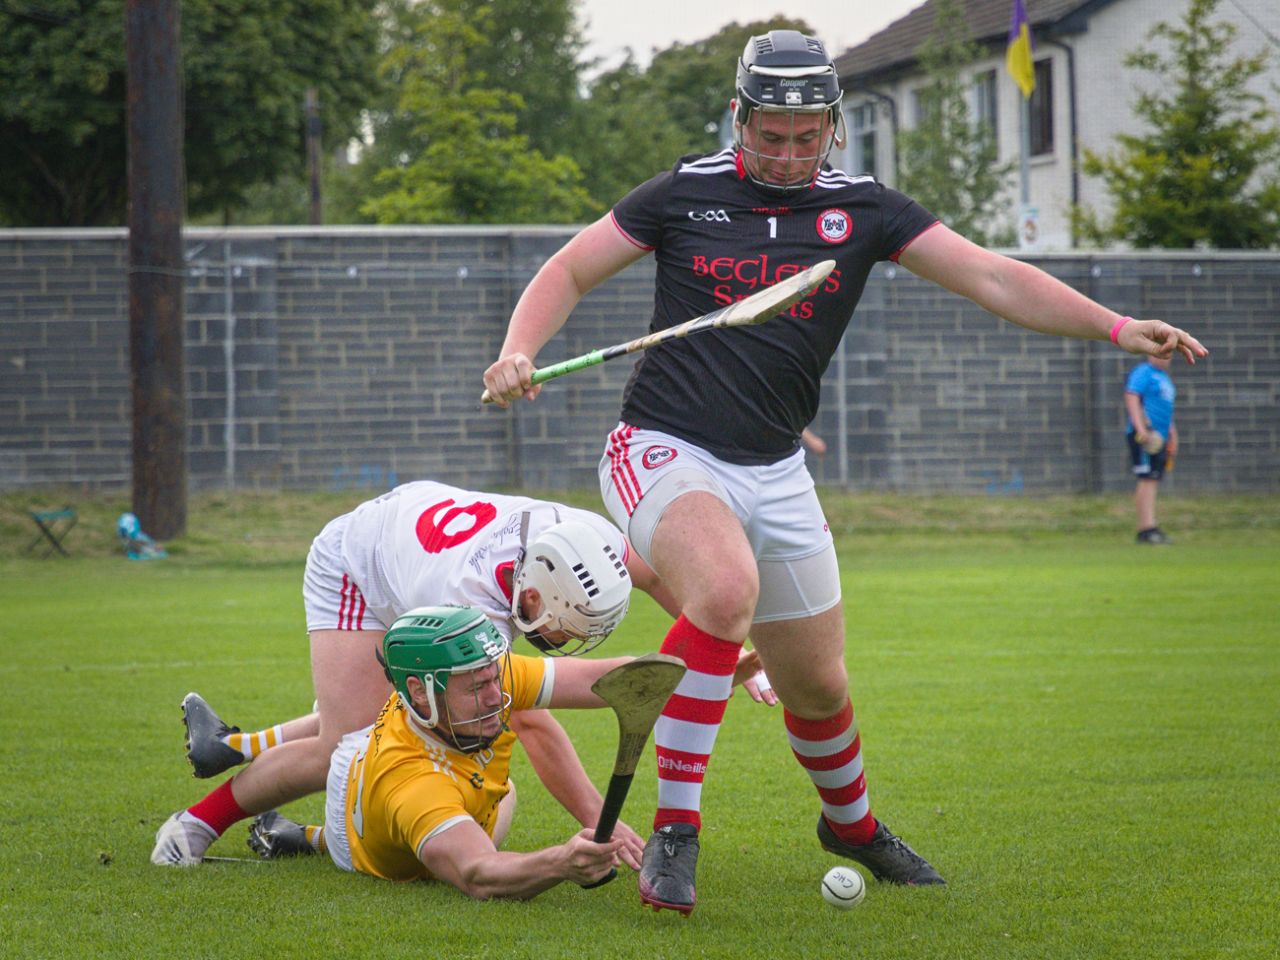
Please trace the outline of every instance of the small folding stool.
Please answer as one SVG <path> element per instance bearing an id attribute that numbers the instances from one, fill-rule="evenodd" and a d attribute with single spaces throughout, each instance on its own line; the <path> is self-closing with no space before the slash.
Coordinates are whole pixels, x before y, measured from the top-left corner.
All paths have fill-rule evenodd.
<path id="1" fill-rule="evenodd" d="M 43 544 L 45 548 L 42 556 L 49 556 L 55 550 L 63 556 L 70 556 L 61 543 L 70 530 L 75 526 L 78 519 L 76 511 L 70 505 L 58 510 L 30 510 L 29 515 L 40 531 L 26 548 L 26 552 L 30 552 L 38 545 Z"/>

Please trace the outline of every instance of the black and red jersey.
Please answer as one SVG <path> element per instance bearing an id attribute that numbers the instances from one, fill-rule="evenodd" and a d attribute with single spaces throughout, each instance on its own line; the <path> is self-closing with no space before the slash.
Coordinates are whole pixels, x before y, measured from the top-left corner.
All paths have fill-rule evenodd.
<path id="1" fill-rule="evenodd" d="M 826 259 L 836 259 L 836 268 L 814 295 L 794 305 L 787 313 L 757 326 L 717 330 L 666 343 L 643 353 L 625 390 L 621 417 L 625 422 L 687 438 L 727 462 L 747 465 L 773 463 L 795 452 L 800 432 L 816 415 L 821 379 L 853 313 L 874 263 L 895 258 L 910 242 L 938 220 L 911 199 L 867 177 L 824 168 L 810 188 L 785 194 L 763 190 L 746 179 L 733 148 L 707 155 L 688 157 L 630 192 L 612 210 L 613 221 L 632 243 L 655 252 L 656 264 L 655 312 L 649 329 L 656 331 L 718 309 Z"/>

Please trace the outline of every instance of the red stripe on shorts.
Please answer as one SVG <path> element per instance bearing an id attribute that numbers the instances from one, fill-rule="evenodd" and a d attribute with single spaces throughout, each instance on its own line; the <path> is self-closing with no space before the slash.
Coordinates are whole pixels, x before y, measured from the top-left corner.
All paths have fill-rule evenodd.
<path id="1" fill-rule="evenodd" d="M 611 477 L 629 517 L 632 514 L 640 498 L 639 486 L 636 482 L 628 460 L 628 443 L 632 427 L 624 426 L 614 431 L 610 436 Z"/>

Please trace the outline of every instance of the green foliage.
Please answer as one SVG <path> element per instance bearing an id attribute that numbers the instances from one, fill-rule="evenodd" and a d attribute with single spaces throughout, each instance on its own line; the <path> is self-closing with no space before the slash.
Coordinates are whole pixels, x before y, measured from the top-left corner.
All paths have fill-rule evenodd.
<path id="1" fill-rule="evenodd" d="M 668 168 L 681 156 L 717 150 L 727 132 L 722 128 L 734 90 L 736 64 L 749 37 L 775 29 L 796 29 L 810 34 L 814 32 L 803 20 L 779 18 L 745 24 L 729 23 L 712 36 L 687 44 L 677 43 L 656 53 L 648 69 L 639 68 L 629 50 L 622 64 L 602 73 L 590 84 L 589 95 L 582 104 L 572 154 L 584 171 L 588 191 L 601 204 L 612 205 L 633 187 Z"/>
<path id="2" fill-rule="evenodd" d="M 1080 209 L 1075 214 L 1083 234 L 1099 242 L 1122 240 L 1141 248 L 1268 248 L 1280 243 L 1280 125 L 1263 97 L 1246 88 L 1249 81 L 1263 73 L 1269 58 L 1266 49 L 1254 56 L 1231 56 L 1236 29 L 1233 24 L 1211 20 L 1220 0 L 1193 0 L 1180 24 L 1160 22 L 1148 37 L 1169 44 L 1167 54 L 1141 47 L 1125 59 L 1127 65 L 1155 75 L 1156 87 L 1139 95 L 1133 110 L 1148 127 L 1147 133 L 1117 135 L 1118 149 L 1104 155 L 1085 150 L 1083 169 L 1088 176 L 1101 177 L 1115 207 L 1110 221 L 1102 222 L 1092 210 Z"/>
<path id="3" fill-rule="evenodd" d="M 185 156 L 189 211 L 197 215 L 243 204 L 249 188 L 301 170 L 304 165 L 303 97 L 308 86 L 318 88 L 327 144 L 343 143 L 352 133 L 367 91 L 377 33 L 376 0 L 184 0 L 180 11 L 185 111 Z M 0 14 L 0 164 L 7 174 L 0 181 L 0 220 L 16 225 L 103 225 L 124 223 L 126 212 L 126 59 L 123 0 L 43 0 L 37 12 L 17 12 L 8 4 Z"/>
<path id="4" fill-rule="evenodd" d="M 813 838 L 819 800 L 788 749 L 780 709 L 754 705 L 740 692 L 730 700 L 705 789 L 698 909 L 688 921 L 641 909 L 631 873 L 593 892 L 566 883 L 527 903 L 469 901 L 441 883 L 395 884 L 341 872 L 323 857 L 166 870 L 146 862 L 159 823 L 224 780 L 194 781 L 184 760 L 178 700 L 199 689 L 228 721 L 252 730 L 306 712 L 313 702 L 299 589 L 308 539 L 345 504 L 295 492 L 273 498 L 194 495 L 190 527 L 208 539 L 187 555 L 139 565 L 114 554 L 61 560 L 0 559 L 0 604 L 6 623 L 0 750 L 9 783 L 0 798 L 6 958 L 360 958 L 504 956 L 519 960 L 830 957 L 854 939 L 858 960 L 1271 958 L 1279 935 L 1280 837 L 1274 827 L 1277 660 L 1274 572 L 1280 559 L 1274 496 L 1238 507 L 1241 518 L 1269 509 L 1265 527 L 1201 528 L 1166 551 L 1134 548 L 1124 498 L 1115 524 L 1073 533 L 1076 507 L 1035 500 L 824 497 L 829 512 L 848 518 L 856 533 L 836 531 L 846 606 L 847 653 L 873 811 L 942 870 L 951 884 L 936 892 L 870 883 L 865 902 L 850 914 L 829 909 L 819 900 L 818 879 L 835 862 Z M 565 840 L 577 827 L 544 791 L 518 749 L 512 763 L 520 800 L 506 850 L 526 851 Z M 606 710 L 559 711 L 592 780 L 603 789 L 617 749 L 617 725 Z M 605 656 L 652 651 L 669 620 L 643 596 L 601 652 Z M 653 748 L 643 756 L 622 818 L 644 834 L 656 801 Z M 1236 844 L 1206 872 L 1206 797 L 1220 797 Z M 247 532 L 263 543 L 292 540 L 291 565 L 245 567 Z M 216 856 L 249 857 L 242 823 L 213 845 Z M 1026 523 L 994 534 L 986 521 L 1007 506 Z M 286 814 L 313 821 L 323 810 L 318 796 L 287 806 Z M 935 525 L 901 531 L 922 509 L 934 511 Z"/>
<path id="5" fill-rule="evenodd" d="M 603 206 L 612 206 L 632 188 L 672 165 L 678 157 L 693 151 L 687 135 L 676 123 L 652 89 L 645 73 L 629 55 L 621 65 L 600 75 L 591 85 L 589 97 L 579 106 L 572 155 L 583 171 L 585 187 L 593 198 Z"/>
<path id="6" fill-rule="evenodd" d="M 994 131 L 987 125 L 976 123 L 970 114 L 970 87 L 966 68 L 983 55 L 980 47 L 970 39 L 970 32 L 958 0 L 937 0 L 933 31 L 917 53 L 927 79 L 921 91 L 923 114 L 916 127 L 898 132 L 898 148 L 901 159 L 900 189 L 921 203 L 952 229 L 981 245 L 1013 242 L 1009 226 L 1000 224 L 1009 202 L 1002 195 L 1013 164 L 999 165 Z"/>
<path id="7" fill-rule="evenodd" d="M 491 47 L 488 38 L 495 11 L 472 0 L 442 0 L 406 10 L 406 39 L 390 49 L 383 63 L 384 75 L 397 78 L 399 94 L 386 126 L 396 137 L 362 167 L 374 170 L 371 191 L 359 206 L 361 212 L 382 223 L 573 223 L 599 211 L 582 187 L 580 169 L 566 155 L 542 155 L 517 128 L 525 106 L 522 97 L 491 77 L 484 65 Z M 393 157 L 388 150 L 400 147 Z"/>
<path id="8" fill-rule="evenodd" d="M 704 152 L 717 149 L 725 132 L 721 129 L 729 102 L 733 98 L 737 63 L 749 38 L 776 29 L 793 29 L 810 35 L 816 33 L 803 19 L 777 18 L 744 24 L 729 23 L 710 37 L 688 44 L 677 43 L 655 54 L 646 75 L 650 97 L 661 104 L 688 140 L 688 152 Z"/>

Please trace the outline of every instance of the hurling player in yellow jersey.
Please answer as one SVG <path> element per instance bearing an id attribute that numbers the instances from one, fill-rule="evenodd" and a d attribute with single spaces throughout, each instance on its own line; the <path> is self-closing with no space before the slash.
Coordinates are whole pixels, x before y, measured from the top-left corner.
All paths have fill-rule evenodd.
<path id="1" fill-rule="evenodd" d="M 508 642 L 478 608 L 421 607 L 398 618 L 384 636 L 381 656 L 394 691 L 373 725 L 344 737 L 333 754 L 327 787 L 325 838 L 330 857 L 342 868 L 392 880 L 438 879 L 475 898 L 529 898 L 566 880 L 584 884 L 600 879 L 620 862 L 621 839 L 595 844 L 590 828 L 582 830 L 561 844 L 525 853 L 499 851 L 514 814 L 515 796 L 508 767 L 516 735 L 507 724 L 512 711 L 548 708 L 586 708 L 606 705 L 589 688 L 599 677 L 631 657 L 591 660 L 528 657 L 511 654 Z M 750 676 L 759 667 L 754 658 L 745 658 L 736 679 Z"/>

